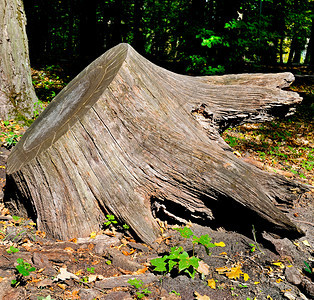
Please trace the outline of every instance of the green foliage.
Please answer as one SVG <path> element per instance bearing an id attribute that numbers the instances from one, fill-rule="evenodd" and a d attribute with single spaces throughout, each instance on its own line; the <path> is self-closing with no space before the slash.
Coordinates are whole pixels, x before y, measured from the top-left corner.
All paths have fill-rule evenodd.
<path id="1" fill-rule="evenodd" d="M 19 249 L 14 247 L 15 246 L 10 246 L 10 248 L 6 250 L 8 254 L 15 253 L 19 252 Z"/>
<path id="2" fill-rule="evenodd" d="M 194 256 L 190 257 L 188 253 L 181 247 L 172 247 L 169 254 L 159 258 L 152 259 L 150 262 L 155 268 L 153 269 L 158 272 L 171 272 L 175 266 L 177 267 L 179 272 L 183 271 L 189 274 L 191 278 L 195 278 L 196 270 L 198 268 L 200 259 Z"/>
<path id="3" fill-rule="evenodd" d="M 107 214 L 106 217 L 107 218 L 105 222 L 104 221 L 104 226 L 107 227 L 109 227 L 111 225 L 118 224 L 118 220 L 117 222 L 114 215 L 111 215 Z"/>
<path id="4" fill-rule="evenodd" d="M 143 281 L 135 278 L 133 279 L 128 280 L 128 282 L 132 287 L 133 285 L 136 289 L 140 289 L 137 291 L 136 292 L 137 298 L 140 299 L 144 298 L 144 297 L 149 295 L 152 292 L 146 287 L 147 288 L 143 288 Z"/>
<path id="5" fill-rule="evenodd" d="M 180 293 L 179 293 L 174 290 L 170 291 L 172 292 L 169 292 L 170 295 L 173 294 L 177 296 L 180 296 Z"/>
<path id="6" fill-rule="evenodd" d="M 311 268 L 309 264 L 309 262 L 308 264 L 305 260 L 304 263 L 305 267 L 302 269 L 309 274 L 312 274 L 313 273 Z"/>
<path id="7" fill-rule="evenodd" d="M 91 273 L 92 274 L 96 273 L 95 272 L 95 268 L 93 267 L 89 267 L 91 268 L 87 267 L 87 271 Z"/>
<path id="8" fill-rule="evenodd" d="M 11 282 L 12 286 L 17 286 L 25 283 L 26 281 L 25 277 L 29 276 L 31 272 L 33 272 L 36 270 L 34 266 L 33 268 L 30 264 L 26 262 L 21 258 L 17 258 L 17 260 L 18 266 L 17 264 L 16 269 L 18 272 L 17 279 L 12 280 Z"/>

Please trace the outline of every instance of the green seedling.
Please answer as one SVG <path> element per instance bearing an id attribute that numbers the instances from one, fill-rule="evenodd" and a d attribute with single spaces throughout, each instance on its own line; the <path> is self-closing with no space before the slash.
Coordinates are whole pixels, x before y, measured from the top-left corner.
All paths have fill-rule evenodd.
<path id="1" fill-rule="evenodd" d="M 8 254 L 15 253 L 19 252 L 19 249 L 14 247 L 15 246 L 10 246 L 10 248 L 6 250 Z"/>
<path id="2" fill-rule="evenodd" d="M 92 274 L 96 273 L 95 272 L 95 268 L 93 267 L 89 267 L 91 268 L 87 267 L 87 271 L 91 273 Z"/>
<path id="3" fill-rule="evenodd" d="M 196 273 L 197 267 L 198 269 L 200 259 L 194 256 L 190 257 L 188 253 L 181 247 L 172 247 L 169 255 L 165 255 L 162 257 L 153 259 L 150 261 L 151 265 L 155 267 L 154 271 L 165 273 L 163 272 L 171 272 L 175 268 L 177 268 L 179 272 L 183 271 L 187 273 L 194 279 Z"/>
<path id="4" fill-rule="evenodd" d="M 255 252 L 256 250 L 256 245 L 252 243 L 248 245 L 252 246 L 251 247 L 250 252 Z"/>
<path id="5" fill-rule="evenodd" d="M 118 224 L 118 221 L 115 220 L 115 216 L 113 215 L 111 215 L 107 214 L 106 217 L 107 218 L 105 222 L 104 221 L 104 225 L 105 227 L 109 227 L 109 226 L 114 224 Z"/>
<path id="6" fill-rule="evenodd" d="M 304 271 L 310 274 L 314 274 L 313 273 L 309 264 L 309 262 L 308 264 L 305 260 L 304 262 L 305 266 L 303 269 Z"/>
<path id="7" fill-rule="evenodd" d="M 124 223 L 123 227 L 125 230 L 129 230 L 130 229 L 129 225 L 125 224 Z"/>
<path id="8" fill-rule="evenodd" d="M 33 268 L 30 264 L 26 262 L 21 258 L 17 258 L 17 260 L 18 266 L 17 264 L 16 269 L 18 272 L 17 279 L 12 280 L 11 283 L 12 286 L 16 287 L 16 286 L 24 284 L 26 281 L 25 277 L 29 276 L 31 272 L 33 272 L 36 270 L 34 266 Z"/>
<path id="9" fill-rule="evenodd" d="M 195 236 L 193 232 L 190 228 L 186 227 L 182 227 L 184 228 L 175 228 L 175 230 L 177 230 L 183 238 L 188 238 L 192 237 L 193 251 L 193 257 L 194 255 L 194 245 L 197 244 L 203 245 L 208 255 L 209 255 L 209 248 L 216 247 L 216 245 L 210 242 L 211 240 L 211 238 L 207 234 L 200 237 Z"/>
<path id="10" fill-rule="evenodd" d="M 128 280 L 128 282 L 130 285 L 135 287 L 135 288 L 139 290 L 136 293 L 138 299 L 141 299 L 147 296 L 152 292 L 146 288 L 143 289 L 143 281 L 135 278 L 133 279 Z"/>
<path id="11" fill-rule="evenodd" d="M 175 296 L 180 296 L 180 293 L 179 293 L 174 290 L 173 290 L 168 294 L 172 295 L 171 294 L 177 295 Z"/>
<path id="12" fill-rule="evenodd" d="M 113 263 L 109 260 L 108 259 L 105 263 L 108 265 L 111 265 Z"/>

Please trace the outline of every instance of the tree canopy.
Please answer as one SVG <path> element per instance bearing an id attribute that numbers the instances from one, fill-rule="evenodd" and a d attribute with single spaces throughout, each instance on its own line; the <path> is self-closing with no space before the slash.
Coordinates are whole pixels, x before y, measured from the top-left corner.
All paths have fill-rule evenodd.
<path id="1" fill-rule="evenodd" d="M 88 0 L 42 1 L 34 0 L 23 0 L 28 21 L 27 30 L 30 46 L 31 62 L 46 61 L 50 58 L 53 64 L 57 61 L 72 61 L 79 62 L 79 69 L 86 65 L 106 50 L 121 42 L 128 42 L 140 53 L 152 60 L 175 71 L 186 72 L 192 74 L 216 74 L 234 71 L 238 72 L 245 64 L 256 64 L 299 63 L 304 61 L 312 64 L 312 46 L 311 33 L 313 14 L 313 1 L 309 0 L 206 0 L 127 0 Z M 303 52 L 308 45 L 306 58 Z"/>

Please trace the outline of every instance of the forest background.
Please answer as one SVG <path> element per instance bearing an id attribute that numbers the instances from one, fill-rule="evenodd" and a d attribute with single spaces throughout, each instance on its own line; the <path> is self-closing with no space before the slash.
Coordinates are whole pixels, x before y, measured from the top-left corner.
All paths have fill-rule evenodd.
<path id="1" fill-rule="evenodd" d="M 24 0 L 27 22 L 27 32 L 29 43 L 31 66 L 54 65 L 62 64 L 68 74 L 76 75 L 85 66 L 107 50 L 121 42 L 129 43 L 141 54 L 157 64 L 177 72 L 194 75 L 205 75 L 229 73 L 238 73 L 249 70 L 258 70 L 261 65 L 272 66 L 303 63 L 313 67 L 314 63 L 313 44 L 314 34 L 312 29 L 314 1 L 310 0 L 190 0 L 171 1 L 167 0 L 62 0 Z"/>

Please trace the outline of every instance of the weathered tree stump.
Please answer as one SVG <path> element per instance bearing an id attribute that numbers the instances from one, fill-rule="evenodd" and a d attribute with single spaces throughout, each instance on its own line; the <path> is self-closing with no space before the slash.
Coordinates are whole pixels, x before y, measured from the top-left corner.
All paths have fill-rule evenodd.
<path id="1" fill-rule="evenodd" d="M 27 131 L 8 158 L 8 184 L 6 192 L 6 202 L 16 214 L 28 215 L 36 219 L 39 229 L 56 238 L 63 239 L 87 235 L 101 226 L 106 214 L 111 212 L 121 221 L 129 224 L 142 240 L 152 245 L 161 231 L 152 213 L 182 222 L 190 220 L 211 224 L 212 220 L 235 227 L 244 219 L 250 230 L 253 222 L 260 230 L 267 227 L 280 232 L 299 234 L 299 229 L 276 207 L 277 203 L 290 203 L 297 195 L 306 191 L 307 187 L 267 173 L 238 159 L 218 134 L 227 127 L 246 122 L 262 122 L 292 112 L 294 105 L 302 100 L 296 93 L 280 90 L 294 81 L 291 73 L 273 74 L 249 74 L 206 77 L 192 77 L 175 74 L 153 64 L 141 56 L 128 44 L 120 44 L 105 53 L 79 74 L 52 102 Z M 232 215 L 240 211 L 244 213 L 233 220 Z"/>

